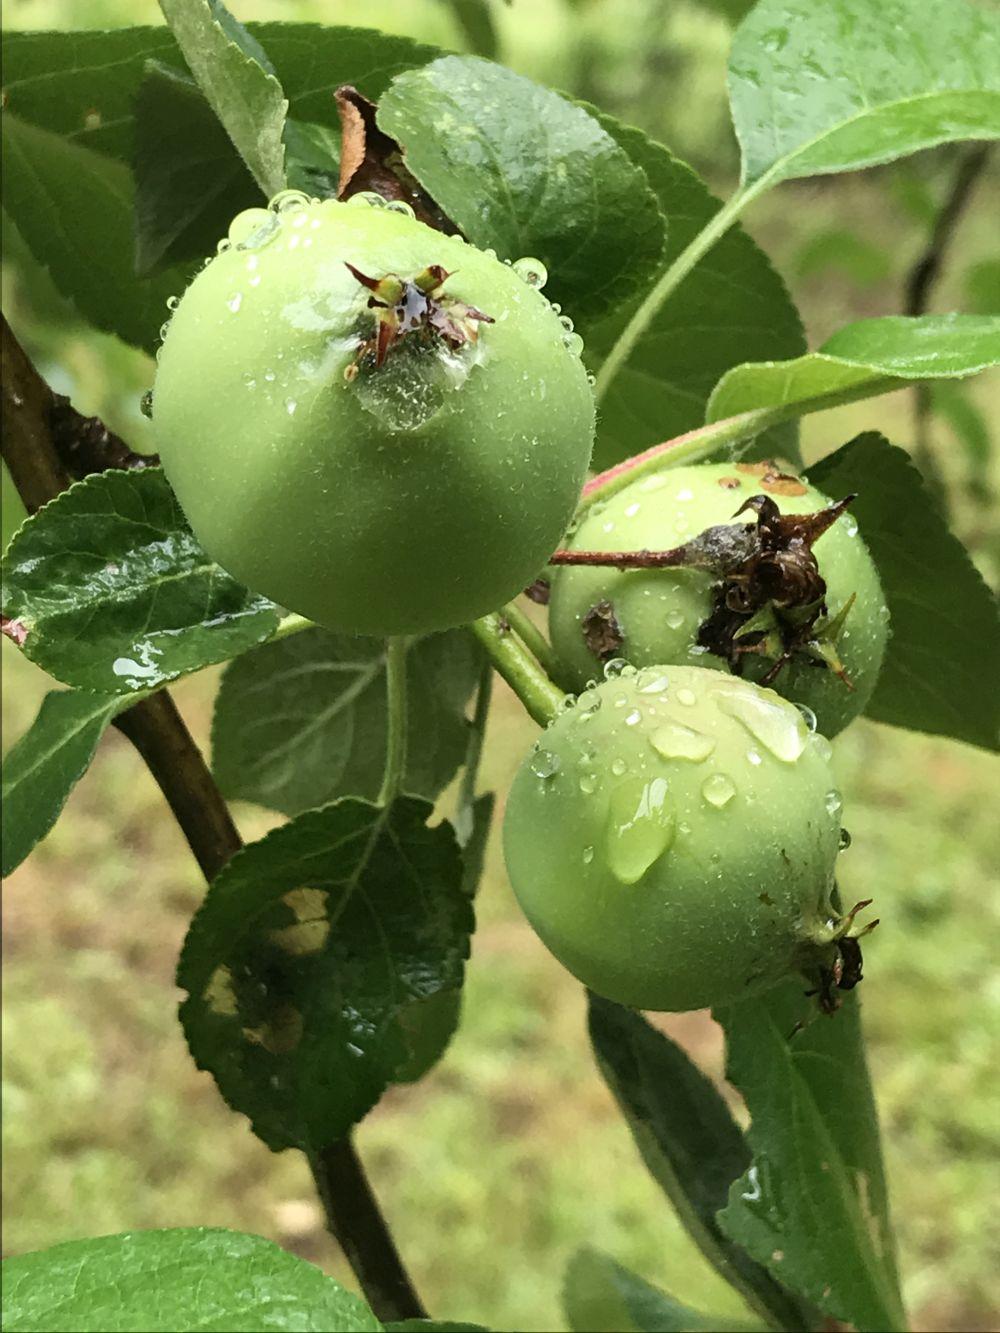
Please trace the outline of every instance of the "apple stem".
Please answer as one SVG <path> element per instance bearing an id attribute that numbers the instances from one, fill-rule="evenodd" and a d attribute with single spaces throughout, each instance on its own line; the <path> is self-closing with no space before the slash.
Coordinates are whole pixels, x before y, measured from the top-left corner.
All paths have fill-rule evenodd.
<path id="1" fill-rule="evenodd" d="M 401 792 L 405 773 L 407 745 L 407 699 L 406 658 L 408 642 L 405 636 L 393 636 L 387 639 L 386 661 L 387 737 L 386 759 L 383 779 L 378 799 L 380 805 L 389 806 Z"/>

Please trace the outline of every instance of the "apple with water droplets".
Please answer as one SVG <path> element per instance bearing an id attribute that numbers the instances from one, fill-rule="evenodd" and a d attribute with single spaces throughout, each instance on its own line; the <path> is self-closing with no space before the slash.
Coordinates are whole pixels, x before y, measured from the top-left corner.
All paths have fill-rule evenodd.
<path id="1" fill-rule="evenodd" d="M 719 594 L 740 594 L 738 579 L 725 586 L 716 571 L 700 567 L 632 568 L 566 566 L 553 572 L 549 612 L 552 643 L 577 689 L 600 674 L 602 649 L 637 666 L 659 663 L 693 664 L 728 672 L 733 665 L 750 679 L 761 681 L 775 667 L 775 658 L 744 650 L 752 641 L 749 636 L 735 641 L 733 658 L 727 659 L 707 631 L 719 617 Z M 780 516 L 805 515 L 828 509 L 831 500 L 806 482 L 769 464 L 709 463 L 675 467 L 640 478 L 585 513 L 567 545 L 574 551 L 613 552 L 665 551 L 678 547 L 712 528 L 746 526 L 753 515 L 736 513 L 756 497 L 774 505 Z M 819 633 L 825 624 L 832 632 L 819 646 L 835 656 L 820 658 L 815 644 L 807 644 L 776 670 L 770 687 L 815 712 L 820 731 L 833 737 L 865 709 L 878 681 L 889 632 L 889 614 L 875 567 L 848 507 L 815 540 L 813 553 L 825 607 L 813 624 Z M 797 605 L 777 612 L 788 620 L 821 591 L 807 581 Z"/>
<path id="2" fill-rule="evenodd" d="M 831 770 L 829 743 L 810 729 L 800 710 L 777 694 L 747 681 L 698 667 L 671 665 L 640 670 L 618 663 L 609 679 L 587 690 L 545 730 L 513 781 L 504 819 L 504 852 L 511 884 L 525 914 L 547 947 L 575 976 L 600 995 L 636 1008 L 677 1011 L 733 1002 L 762 992 L 796 971 L 820 988 L 844 979 L 838 952 L 854 918 L 840 918 L 834 907 L 834 870 L 840 845 L 840 800 Z"/>
<path id="3" fill-rule="evenodd" d="M 154 434 L 167 476 L 196 535 L 211 557 L 250 588 L 329 628 L 358 634 L 416 633 L 461 624 L 502 605 L 538 574 L 571 520 L 590 456 L 594 422 L 593 397 L 585 369 L 566 329 L 537 286 L 491 255 L 417 221 L 404 205 L 310 200 L 294 191 L 234 219 L 228 240 L 188 287 L 171 319 L 160 353 L 152 401 Z"/>

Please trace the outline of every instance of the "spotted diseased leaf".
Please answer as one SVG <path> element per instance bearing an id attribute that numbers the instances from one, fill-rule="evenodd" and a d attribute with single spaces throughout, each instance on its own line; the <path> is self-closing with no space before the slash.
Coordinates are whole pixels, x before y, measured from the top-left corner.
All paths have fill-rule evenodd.
<path id="1" fill-rule="evenodd" d="M 760 0 L 735 33 L 729 67 L 730 100 L 735 129 L 742 148 L 744 184 L 758 190 L 777 181 L 821 173 L 857 170 L 954 140 L 1000 138 L 1000 33 L 994 13 L 959 0 L 826 0 Z"/>
<path id="2" fill-rule="evenodd" d="M 782 280 L 764 254 L 739 226 L 733 228 L 699 261 L 657 314 L 606 393 L 599 418 L 593 466 L 604 469 L 650 446 L 702 425 L 712 389 L 728 369 L 752 358 L 783 359 L 800 356 L 807 349 L 801 321 Z M 667 241 L 660 268 L 665 269 L 707 225 L 720 206 L 696 173 L 646 136 L 602 114 L 599 121 L 646 174 L 667 220 Z M 606 319 L 581 325 L 587 363 L 596 373 L 640 301 L 642 292 L 623 309 Z M 797 459 L 797 431 L 787 425 L 760 437 L 758 455 Z"/>
<path id="3" fill-rule="evenodd" d="M 950 531 L 939 506 L 906 454 L 876 433 L 867 431 L 809 469 L 809 481 L 829 494 L 858 493 L 850 511 L 876 564 L 890 614 L 891 632 L 879 681 L 865 714 L 879 721 L 953 738 L 994 750 L 1000 738 L 1000 693 L 982 685 L 1000 679 L 1000 626 L 996 602 L 962 544 Z"/>
<path id="4" fill-rule="evenodd" d="M 4 757 L 2 785 L 3 823 L 2 852 L 2 875 L 7 876 L 21 863 L 56 822 L 75 783 L 88 768 L 103 733 L 115 714 L 133 701 L 116 696 L 77 691 L 53 691 L 46 696 L 33 724 Z"/>
<path id="5" fill-rule="evenodd" d="M 348 794 L 374 799 L 382 781 L 386 740 L 385 642 L 314 629 L 248 651 L 227 668 L 217 697 L 212 732 L 214 773 L 227 797 L 253 801 L 291 816 Z M 480 672 L 480 654 L 470 634 L 458 629 L 414 641 L 407 653 L 409 739 L 405 791 L 432 800 L 443 790 L 463 761 L 469 732 L 464 710 Z"/>
<path id="6" fill-rule="evenodd" d="M 336 1328 L 344 1333 L 376 1333 L 382 1327 L 363 1300 L 317 1268 L 260 1237 L 215 1228 L 178 1228 L 87 1238 L 3 1260 L 3 1327 L 23 1333 L 129 1333 L 140 1328 L 151 1333 L 171 1333 L 179 1328 L 194 1333 L 228 1330 L 267 1330 L 271 1333 L 318 1333 Z"/>
<path id="7" fill-rule="evenodd" d="M 644 174 L 589 112 L 518 74 L 475 57 L 448 56 L 397 77 L 378 103 L 378 125 L 404 147 L 406 166 L 471 242 L 510 261 L 527 255 L 542 260 L 551 274 L 545 291 L 575 317 L 600 314 L 621 304 L 653 270 L 663 249 L 664 221 Z"/>
<path id="8" fill-rule="evenodd" d="M 763 996 L 717 1012 L 727 1036 L 727 1076 L 744 1096 L 752 1119 L 748 1135 L 754 1161 L 734 1185 L 718 1221 L 725 1233 L 778 1279 L 827 1314 L 863 1332 L 906 1328 L 898 1282 L 876 1113 L 866 1064 L 857 997 L 852 992 L 834 1017 L 818 1015 L 797 981 Z"/>
<path id="9" fill-rule="evenodd" d="M 412 1078 L 441 1052 L 454 1024 L 473 922 L 471 902 L 463 890 L 461 854 L 449 825 L 427 826 L 431 805 L 405 796 L 386 809 L 352 798 L 302 815 L 239 853 L 215 880 L 187 935 L 177 981 L 188 994 L 180 1014 L 197 1065 L 211 1071 L 229 1104 L 249 1117 L 257 1134 L 274 1150 L 294 1146 L 313 1153 L 343 1137 L 369 1110 L 392 1081 Z"/>
<path id="10" fill-rule="evenodd" d="M 273 603 L 245 589 L 208 558 L 191 532 L 160 468 L 102 472 L 76 483 L 28 520 L 15 536 L 3 561 L 2 606 L 26 655 L 58 679 L 76 688 L 120 695 L 151 689 L 183 674 L 232 657 L 273 634 L 280 616 Z"/>

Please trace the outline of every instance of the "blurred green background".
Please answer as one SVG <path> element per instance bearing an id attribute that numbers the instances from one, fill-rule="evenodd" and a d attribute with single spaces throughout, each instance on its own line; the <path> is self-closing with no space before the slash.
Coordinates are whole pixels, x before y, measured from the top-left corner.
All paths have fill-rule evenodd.
<path id="1" fill-rule="evenodd" d="M 176 1021 L 173 970 L 186 923 L 204 890 L 188 851 L 136 754 L 112 732 L 53 833 L 8 883 L 4 900 L 4 1120 L 5 1252 L 18 1252 L 73 1237 L 143 1227 L 216 1224 L 263 1234 L 350 1280 L 325 1232 L 304 1164 L 295 1154 L 270 1155 L 191 1064 Z M 444 1061 L 419 1085 L 393 1090 L 359 1130 L 359 1144 L 418 1284 L 435 1315 L 527 1330 L 559 1327 L 562 1271 L 577 1245 L 594 1244 L 694 1306 L 735 1314 L 741 1306 L 695 1250 L 649 1180 L 588 1054 L 580 988 L 552 961 L 518 916 L 493 837 L 460 1031 Z M 1000 987 L 995 966 L 1000 853 L 995 759 L 959 745 L 859 722 L 834 747 L 854 845 L 844 859 L 845 898 L 874 896 L 883 924 L 869 946 L 863 996 L 909 1306 L 917 1329 L 987 1330 L 1000 1320 L 997 1081 Z M 662 139 L 722 190 L 732 187 L 738 162 L 725 106 L 726 17 L 740 0 L 517 0 L 494 8 L 503 59 L 520 71 L 595 102 Z M 963 150 L 948 149 L 871 173 L 786 186 L 751 213 L 747 226 L 790 282 L 814 344 L 852 317 L 900 311 L 907 278 Z M 138 448 L 150 447 L 137 401 L 152 377 L 147 358 L 79 325 L 7 227 L 3 307 L 54 387 L 105 418 Z M 1000 396 L 997 377 L 941 394 L 921 455 L 958 530 L 991 582 L 1000 568 L 996 499 L 1000 464 L 987 424 Z M 1000 309 L 999 179 L 991 166 L 956 234 L 931 309 Z M 363 23 L 463 50 L 463 34 L 445 0 L 387 0 L 362 8 L 346 0 L 234 0 L 238 17 Z M 8 27 L 96 27 L 160 21 L 153 0 L 6 0 Z M 904 447 L 914 442 L 912 395 L 903 393 L 806 421 L 806 457 L 826 452 L 863 428 L 879 427 Z M 483 780 L 503 792 L 534 730 L 509 694 L 497 694 Z M 29 724 L 48 683 L 5 642 L 3 719 L 8 747 Z M 721 1036 L 704 1013 L 657 1020 L 720 1078 Z M 178 685 L 175 696 L 206 747 L 215 670 Z M 247 806 L 236 811 L 248 839 L 269 828 L 269 816 Z M 5 483 L 4 536 L 21 520 Z"/>

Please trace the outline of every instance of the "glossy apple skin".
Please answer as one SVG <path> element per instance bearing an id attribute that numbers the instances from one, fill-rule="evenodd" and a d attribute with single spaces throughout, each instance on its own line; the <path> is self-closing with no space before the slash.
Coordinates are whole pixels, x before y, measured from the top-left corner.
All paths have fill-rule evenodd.
<path id="1" fill-rule="evenodd" d="M 161 349 L 153 396 L 153 425 L 164 467 L 190 524 L 210 556 L 249 587 L 336 631 L 382 635 L 444 629 L 498 608 L 538 574 L 571 519 L 590 456 L 594 423 L 593 395 L 582 362 L 565 344 L 565 331 L 545 297 L 494 257 L 390 209 L 327 200 L 238 216 L 230 233 L 237 239 L 198 274 L 179 303 Z M 443 291 L 491 316 L 474 343 L 452 352 L 442 343 L 425 357 L 392 352 L 380 370 L 346 380 L 361 338 L 375 331 L 366 291 L 345 265 L 350 262 L 367 275 L 411 278 L 432 264 L 453 272 Z"/>
<path id="2" fill-rule="evenodd" d="M 696 569 L 625 570 L 603 567 L 561 567 L 553 571 L 549 616 L 553 644 L 577 689 L 601 674 L 601 663 L 585 643 L 583 621 L 591 607 L 609 601 L 624 637 L 620 655 L 636 666 L 658 663 L 689 663 L 728 672 L 727 662 L 697 646 L 698 628 L 711 612 L 713 576 Z M 853 592 L 858 594 L 836 646 L 854 689 L 828 670 L 798 661 L 784 667 L 771 686 L 786 697 L 810 708 L 816 715 L 820 732 L 833 737 L 864 710 L 875 688 L 889 635 L 888 611 L 875 567 L 849 510 L 815 543 L 814 552 L 826 584 L 829 613 L 835 615 Z M 567 544 L 575 550 L 666 550 L 684 543 L 709 526 L 731 522 L 746 523 L 753 515 L 733 515 L 753 494 L 762 493 L 760 478 L 729 464 L 697 464 L 670 469 L 639 480 L 588 511 Z M 828 497 L 808 485 L 799 496 L 770 495 L 784 514 L 817 511 L 831 502 Z M 769 664 L 747 657 L 745 675 L 759 680 Z"/>
<path id="3" fill-rule="evenodd" d="M 679 1011 L 732 1002 L 760 993 L 798 970 L 832 913 L 833 874 L 840 843 L 840 801 L 829 764 L 830 745 L 808 729 L 798 709 L 770 690 L 704 668 L 670 665 L 617 677 L 589 690 L 547 728 L 515 777 L 504 816 L 504 849 L 509 878 L 522 909 L 546 946 L 574 975 L 598 994 L 641 1009 Z"/>

